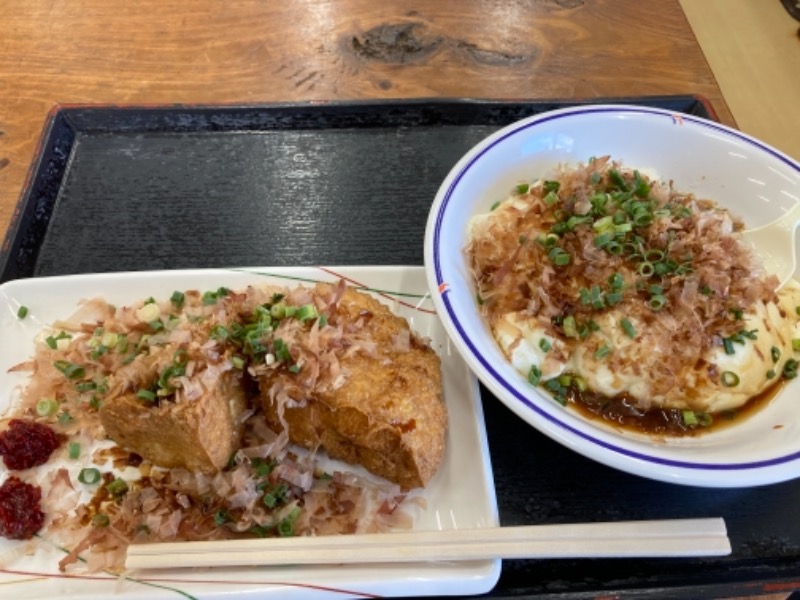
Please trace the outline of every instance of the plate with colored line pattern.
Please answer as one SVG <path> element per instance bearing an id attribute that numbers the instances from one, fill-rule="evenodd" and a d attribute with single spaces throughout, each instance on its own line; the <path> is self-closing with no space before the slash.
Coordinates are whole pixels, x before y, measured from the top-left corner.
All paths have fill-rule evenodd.
<path id="1" fill-rule="evenodd" d="M 800 163 L 753 137 L 710 120 L 651 107 L 631 105 L 591 105 L 555 110 L 518 121 L 484 139 L 463 155 L 441 184 L 429 214 L 425 240 L 425 266 L 436 309 L 456 349 L 488 389 L 526 422 L 568 448 L 611 467 L 655 480 L 704 487 L 745 487 L 785 481 L 800 476 L 800 420 L 796 406 L 800 379 L 791 379 L 779 385 L 769 401 L 756 400 L 757 410 L 715 415 L 721 425 L 699 435 L 675 436 L 643 433 L 618 426 L 612 419 L 590 418 L 564 401 L 563 407 L 542 385 L 535 371 L 530 370 L 534 384 L 507 360 L 479 308 L 480 301 L 467 252 L 474 217 L 486 218 L 507 199 L 524 196 L 535 184 L 545 188 L 547 176 L 560 167 L 577 168 L 608 156 L 629 171 L 632 180 L 641 173 L 667 183 L 672 189 L 699 199 L 709 199 L 743 221 L 745 228 L 757 228 L 779 218 L 800 203 Z M 509 248 L 535 247 L 527 256 L 535 256 L 538 241 L 544 247 L 573 226 L 564 221 L 565 230 L 550 229 L 546 237 L 509 236 Z M 760 363 L 758 368 L 740 373 L 766 384 L 777 375 Z M 781 360 L 800 360 L 800 351 L 781 336 L 785 347 Z M 722 385 L 735 386 L 741 380 L 735 372 L 721 369 Z M 590 248 L 597 248 L 599 236 L 583 246 L 582 261 L 589 264 Z M 595 205 L 579 215 L 577 199 L 572 217 L 591 220 Z M 513 200 L 504 207 L 522 214 L 526 209 Z M 529 357 L 539 351 L 535 344 L 523 339 Z M 588 241 L 598 222 L 584 223 Z M 800 338 L 800 325 L 786 319 L 787 326 L 796 328 L 793 338 Z M 526 283 L 533 291 L 545 284 L 533 278 Z M 611 339 L 614 323 L 598 335 Z M 632 347 L 636 342 L 613 342 L 615 348 Z M 601 365 L 587 370 L 591 375 L 609 369 Z M 726 359 L 715 357 L 707 373 Z M 546 197 L 530 214 L 549 203 Z M 537 322 L 538 331 L 554 331 Z M 550 206 L 560 201 L 555 191 Z"/>
<path id="2" fill-rule="evenodd" d="M 4 421 L 28 374 L 9 370 L 32 356 L 36 336 L 53 322 L 73 314 L 82 300 L 98 297 L 119 306 L 149 297 L 168 298 L 176 290 L 216 290 L 222 286 L 234 290 L 262 282 L 286 286 L 342 281 L 368 292 L 408 321 L 412 329 L 429 340 L 442 361 L 444 397 L 450 416 L 443 465 L 419 496 L 424 500 L 413 512 L 413 530 L 497 527 L 499 520 L 477 381 L 458 354 L 449 351 L 449 340 L 436 315 L 422 267 L 384 267 L 332 267 L 210 269 L 75 275 L 10 281 L 0 286 L 0 416 Z M 118 574 L 101 571 L 89 573 L 81 563 L 60 574 L 57 563 L 67 552 L 48 537 L 46 526 L 33 540 L 22 542 L 0 538 L 0 583 L 5 593 L 20 600 L 56 596 L 70 600 L 93 598 L 165 599 L 178 597 L 204 599 L 247 597 L 303 598 L 453 594 L 466 595 L 482 593 L 494 588 L 500 573 L 500 560 L 442 563 L 437 562 L 388 565 L 347 565 L 323 567 L 287 567 L 196 569 Z M 82 465 L 65 460 L 14 473 L 27 482 L 36 483 L 53 469 L 65 467 L 73 478 Z M 0 464 L 0 484 L 11 474 Z M 28 308 L 24 319 L 17 316 L 20 306 Z"/>

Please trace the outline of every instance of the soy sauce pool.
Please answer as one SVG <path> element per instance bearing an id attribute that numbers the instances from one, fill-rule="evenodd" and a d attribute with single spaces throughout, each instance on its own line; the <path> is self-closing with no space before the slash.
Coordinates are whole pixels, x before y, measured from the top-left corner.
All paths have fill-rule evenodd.
<path id="1" fill-rule="evenodd" d="M 738 408 L 700 416 L 700 420 L 710 416 L 710 424 L 687 425 L 682 409 L 657 409 L 646 411 L 637 408 L 633 399 L 626 395 L 607 397 L 587 390 L 581 391 L 573 387 L 568 388 L 566 398 L 568 406 L 590 421 L 600 421 L 621 430 L 653 436 L 672 437 L 685 437 L 702 435 L 714 431 L 718 431 L 741 422 L 767 405 L 785 386 L 787 380 L 780 380 Z"/>

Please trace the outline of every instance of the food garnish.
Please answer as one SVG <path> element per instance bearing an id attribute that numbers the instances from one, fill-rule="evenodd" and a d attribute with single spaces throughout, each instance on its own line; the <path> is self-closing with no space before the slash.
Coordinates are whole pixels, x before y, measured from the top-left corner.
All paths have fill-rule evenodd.
<path id="1" fill-rule="evenodd" d="M 783 377 L 796 375 L 797 329 L 800 286 L 794 280 L 778 291 L 777 278 L 765 272 L 762 262 L 741 238 L 742 222 L 712 201 L 699 198 L 604 156 L 573 167 L 562 167 L 544 177 L 517 185 L 507 199 L 470 222 L 468 252 L 481 309 L 507 359 L 534 385 L 547 390 L 557 401 L 593 413 L 622 426 L 672 435 L 688 434 L 708 427 L 720 413 L 729 417 L 752 399 L 769 392 Z M 643 416 L 657 413 L 660 425 L 645 425 Z"/>

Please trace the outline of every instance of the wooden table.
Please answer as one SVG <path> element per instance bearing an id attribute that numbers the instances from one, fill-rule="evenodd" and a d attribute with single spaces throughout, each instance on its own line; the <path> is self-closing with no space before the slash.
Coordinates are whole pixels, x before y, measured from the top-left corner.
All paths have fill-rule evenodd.
<path id="1" fill-rule="evenodd" d="M 8 227 L 48 113 L 57 104 L 253 104 L 364 99 L 451 98 L 543 100 L 585 100 L 655 95 L 696 94 L 705 97 L 721 123 L 736 125 L 677 0 L 643 1 L 637 0 L 412 0 L 403 3 L 360 0 L 255 1 L 251 0 L 115 3 L 102 0 L 0 2 L 0 231 Z"/>
<path id="2" fill-rule="evenodd" d="M 709 100 L 720 121 L 733 126 L 733 118 L 677 0 L 642 2 L 638 0 L 458 0 L 387 2 L 368 0 L 320 0 L 273 2 L 250 0 L 115 3 L 102 0 L 0 2 L 0 232 L 7 229 L 48 111 L 58 103 L 253 103 L 412 98 L 579 99 L 670 94 L 700 94 Z"/>

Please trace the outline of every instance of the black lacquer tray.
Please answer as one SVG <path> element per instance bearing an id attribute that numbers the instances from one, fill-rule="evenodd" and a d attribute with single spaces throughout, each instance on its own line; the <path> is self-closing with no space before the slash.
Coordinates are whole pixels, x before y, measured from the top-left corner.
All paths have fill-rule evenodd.
<path id="1" fill-rule="evenodd" d="M 556 102 L 415 100 L 411 101 L 237 106 L 65 106 L 52 110 L 0 255 L 0 281 L 26 277 L 95 272 L 237 266 L 347 265 L 422 265 L 424 231 L 429 208 L 440 183 L 462 154 L 487 135 L 520 118 L 576 103 Z M 505 561 L 499 583 L 489 596 L 501 598 L 625 598 L 647 596 L 662 598 L 728 597 L 800 589 L 800 480 L 757 488 L 718 490 L 669 485 L 616 471 L 566 449 L 535 431 L 482 389 L 484 409 L 502 525 L 666 518 L 725 517 L 734 553 L 722 558 Z M 601 101 L 653 106 L 714 119 L 714 113 L 701 97 L 686 96 L 607 99 Z"/>

